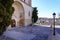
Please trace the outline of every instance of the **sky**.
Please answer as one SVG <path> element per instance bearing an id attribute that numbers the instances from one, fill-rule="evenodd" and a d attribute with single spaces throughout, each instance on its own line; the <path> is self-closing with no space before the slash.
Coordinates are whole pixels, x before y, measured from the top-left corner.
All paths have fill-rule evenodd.
<path id="1" fill-rule="evenodd" d="M 32 0 L 32 7 L 37 7 L 38 13 L 38 17 L 43 17 L 52 18 L 54 16 L 52 15 L 55 11 L 56 14 L 56 17 L 58 17 L 58 15 L 60 12 L 60 0 Z"/>

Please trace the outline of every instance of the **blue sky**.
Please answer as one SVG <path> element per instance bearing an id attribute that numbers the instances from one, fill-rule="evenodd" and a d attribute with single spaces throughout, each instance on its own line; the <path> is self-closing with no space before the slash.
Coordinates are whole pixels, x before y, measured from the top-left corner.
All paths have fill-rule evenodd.
<path id="1" fill-rule="evenodd" d="M 56 14 L 56 17 L 58 17 L 58 15 L 60 12 L 60 0 L 32 0 L 32 5 L 33 7 L 37 7 L 38 11 L 38 16 L 41 17 L 45 17 L 52 18 L 54 16 L 52 15 L 55 11 Z"/>

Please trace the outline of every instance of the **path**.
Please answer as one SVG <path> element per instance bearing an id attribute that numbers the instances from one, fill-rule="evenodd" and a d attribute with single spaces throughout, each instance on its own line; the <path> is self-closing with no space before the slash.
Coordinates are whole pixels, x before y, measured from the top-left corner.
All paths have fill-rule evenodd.
<path id="1" fill-rule="evenodd" d="M 2 37 L 2 40 L 47 40 L 51 39 L 51 33 L 50 29 L 52 29 L 48 27 L 44 27 L 40 26 L 41 27 L 37 26 L 26 26 L 28 27 L 17 28 L 13 28 L 9 29 L 5 32 L 4 33 Z M 57 40 L 57 36 L 59 39 L 60 37 L 59 35 L 58 37 L 57 35 L 59 34 L 57 33 L 55 34 L 57 34 L 56 37 Z"/>

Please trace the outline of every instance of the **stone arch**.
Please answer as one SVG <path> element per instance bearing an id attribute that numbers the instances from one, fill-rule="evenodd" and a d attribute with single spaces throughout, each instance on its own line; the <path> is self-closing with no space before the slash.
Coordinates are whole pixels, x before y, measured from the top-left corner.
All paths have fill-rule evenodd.
<path id="1" fill-rule="evenodd" d="M 15 19 L 16 21 L 16 26 L 23 26 L 24 24 L 24 8 L 22 4 L 20 2 L 16 1 L 11 5 L 15 8 L 13 9 L 15 9 L 13 14 L 12 15 L 12 19 Z"/>

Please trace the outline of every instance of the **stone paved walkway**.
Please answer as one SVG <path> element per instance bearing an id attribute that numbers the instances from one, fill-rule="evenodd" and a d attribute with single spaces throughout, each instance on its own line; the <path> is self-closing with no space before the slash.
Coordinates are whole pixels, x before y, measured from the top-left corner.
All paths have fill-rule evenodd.
<path id="1" fill-rule="evenodd" d="M 3 37 L 2 35 L 3 40 L 50 40 L 48 39 L 50 35 L 51 36 L 50 33 L 51 35 L 51 30 L 50 29 L 52 28 L 41 26 L 29 26 L 25 27 L 17 28 L 12 28 L 5 31 L 7 32 L 4 32 Z M 50 38 L 51 38 L 52 37 L 50 37 Z"/>

